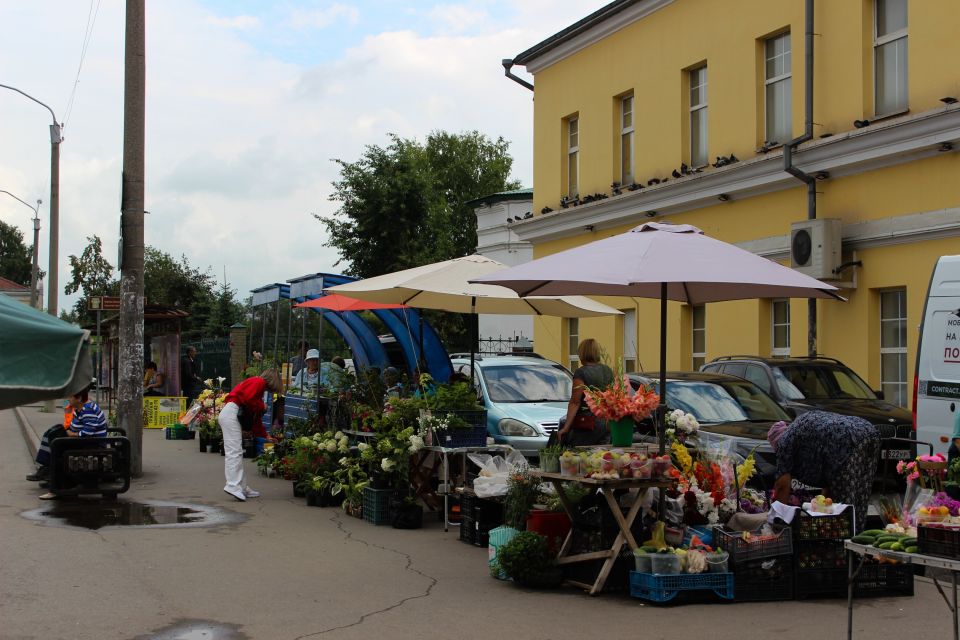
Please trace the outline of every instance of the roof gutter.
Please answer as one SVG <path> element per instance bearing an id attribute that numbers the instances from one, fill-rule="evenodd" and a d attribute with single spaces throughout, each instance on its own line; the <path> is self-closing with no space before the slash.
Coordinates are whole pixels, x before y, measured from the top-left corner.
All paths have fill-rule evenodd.
<path id="1" fill-rule="evenodd" d="M 514 59 L 510 58 L 508 59 L 502 59 L 502 65 L 504 68 L 505 76 L 531 91 L 534 91 L 534 85 L 531 83 L 513 74 L 511 70 L 514 65 Z"/>
<path id="2" fill-rule="evenodd" d="M 797 146 L 813 138 L 814 44 L 814 0 L 805 0 L 805 127 L 803 135 L 793 139 L 784 145 L 783 154 L 784 170 L 807 185 L 807 218 L 811 220 L 817 218 L 816 178 L 793 165 L 793 154 Z M 816 356 L 817 330 L 816 299 L 810 298 L 808 302 L 808 352 L 810 356 Z"/>

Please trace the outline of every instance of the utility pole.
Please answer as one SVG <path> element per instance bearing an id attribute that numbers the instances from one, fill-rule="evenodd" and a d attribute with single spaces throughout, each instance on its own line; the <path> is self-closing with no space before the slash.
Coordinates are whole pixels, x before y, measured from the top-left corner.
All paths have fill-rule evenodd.
<path id="1" fill-rule="evenodd" d="M 124 124 L 122 192 L 121 197 L 121 248 L 120 265 L 121 275 L 118 401 L 117 413 L 119 426 L 124 428 L 131 443 L 131 474 L 136 477 L 142 474 L 143 394 L 144 350 L 143 310 L 144 288 L 144 209 L 145 79 L 145 0 L 126 0 Z"/>
<path id="2" fill-rule="evenodd" d="M 31 293 L 30 306 L 37 309 L 38 293 L 37 288 L 39 276 L 38 257 L 38 248 L 40 225 L 40 221 L 38 213 L 39 206 L 43 203 L 39 198 L 37 201 L 37 210 L 35 210 L 35 216 L 33 220 L 34 226 L 33 249 L 31 279 Z"/>

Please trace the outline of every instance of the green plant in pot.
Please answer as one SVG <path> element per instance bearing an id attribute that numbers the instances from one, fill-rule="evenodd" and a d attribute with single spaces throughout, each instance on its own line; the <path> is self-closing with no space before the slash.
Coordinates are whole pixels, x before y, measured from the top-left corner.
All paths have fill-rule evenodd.
<path id="1" fill-rule="evenodd" d="M 497 562 L 502 570 L 519 585 L 537 588 L 551 588 L 559 585 L 562 580 L 562 573 L 548 547 L 547 538 L 536 533 L 524 531 L 519 533 L 497 551 Z"/>
<path id="2" fill-rule="evenodd" d="M 565 447 L 556 443 L 555 445 L 549 445 L 541 449 L 539 455 L 539 461 L 540 467 L 544 472 L 555 473 L 559 473 L 559 456 L 564 452 Z"/>
<path id="3" fill-rule="evenodd" d="M 540 483 L 538 479 L 532 477 L 526 468 L 518 470 L 509 477 L 507 493 L 504 499 L 504 508 L 505 524 L 520 531 L 525 531 L 528 514 L 540 497 Z"/>

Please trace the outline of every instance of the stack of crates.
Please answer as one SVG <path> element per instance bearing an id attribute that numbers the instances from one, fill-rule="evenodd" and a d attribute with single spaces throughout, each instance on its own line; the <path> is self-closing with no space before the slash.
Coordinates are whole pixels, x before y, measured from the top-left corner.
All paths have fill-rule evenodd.
<path id="1" fill-rule="evenodd" d="M 810 515 L 802 509 L 798 510 L 793 522 L 795 580 L 796 598 L 813 598 L 845 597 L 847 593 L 848 577 L 848 569 L 844 541 L 854 536 L 853 507 L 848 505 L 842 512 L 834 515 Z"/>
<path id="2" fill-rule="evenodd" d="M 733 532 L 718 528 L 714 532 L 714 545 L 728 552 L 730 568 L 734 575 L 734 600 L 742 602 L 777 601 L 793 599 L 794 595 L 792 529 L 785 528 L 771 535 L 762 535 L 760 531 L 746 533 L 742 532 Z"/>
<path id="3" fill-rule="evenodd" d="M 481 547 L 487 547 L 489 542 L 489 533 L 493 529 L 504 524 L 503 503 L 495 500 L 480 498 L 470 491 L 464 491 L 460 498 L 460 540 L 466 543 Z"/>

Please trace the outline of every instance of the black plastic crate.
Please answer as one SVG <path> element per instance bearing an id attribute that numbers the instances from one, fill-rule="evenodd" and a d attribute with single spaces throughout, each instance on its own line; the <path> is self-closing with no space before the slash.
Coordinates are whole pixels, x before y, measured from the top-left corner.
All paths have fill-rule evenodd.
<path id="1" fill-rule="evenodd" d="M 474 493 L 464 491 L 460 497 L 460 513 L 462 518 L 471 518 L 479 523 L 492 524 L 496 526 L 503 524 L 504 519 L 503 502 L 490 499 L 479 498 Z"/>
<path id="2" fill-rule="evenodd" d="M 848 572 L 846 568 L 831 570 L 796 570 L 795 576 L 795 599 L 802 599 L 840 598 L 847 596 L 848 588 Z"/>
<path id="3" fill-rule="evenodd" d="M 476 524 L 474 520 L 467 518 L 462 518 L 459 527 L 459 540 L 468 544 L 473 544 L 476 542 L 477 532 Z"/>
<path id="4" fill-rule="evenodd" d="M 717 528 L 714 532 L 714 547 L 722 548 L 730 554 L 729 560 L 732 565 L 764 558 L 788 555 L 793 552 L 792 533 L 791 528 L 785 528 L 777 533 L 770 536 L 762 536 L 759 531 L 751 532 L 735 532 Z"/>
<path id="5" fill-rule="evenodd" d="M 734 569 L 734 600 L 742 602 L 781 601 L 794 599 L 794 567 L 792 555 L 787 554 L 778 556 L 739 562 Z"/>
<path id="6" fill-rule="evenodd" d="M 808 540 L 804 541 L 798 541 L 794 555 L 797 571 L 814 570 L 827 570 L 846 569 L 847 565 L 846 553 L 842 541 L 826 540 Z"/>
<path id="7" fill-rule="evenodd" d="M 960 558 L 960 528 L 950 527 L 927 526 L 921 525 L 918 529 L 918 542 L 919 552 L 923 554 L 954 559 Z"/>
<path id="8" fill-rule="evenodd" d="M 834 515 L 823 515 L 813 516 L 800 509 L 797 513 L 793 523 L 793 537 L 795 541 L 806 540 L 843 540 L 851 538 L 854 534 L 853 520 L 854 515 L 852 506 L 848 506 L 841 513 Z"/>
<path id="9" fill-rule="evenodd" d="M 854 582 L 854 597 L 881 597 L 914 596 L 914 578 L 913 567 L 908 564 L 897 564 L 872 562 L 868 560 L 860 568 Z"/>

